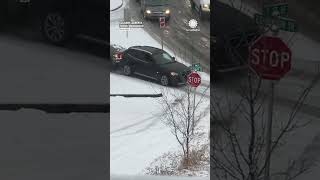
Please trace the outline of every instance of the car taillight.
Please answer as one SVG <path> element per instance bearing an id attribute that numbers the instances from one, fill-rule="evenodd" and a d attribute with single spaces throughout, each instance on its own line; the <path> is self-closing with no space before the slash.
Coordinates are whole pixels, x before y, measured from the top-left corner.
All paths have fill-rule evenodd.
<path id="1" fill-rule="evenodd" d="M 123 53 L 120 52 L 115 54 L 115 59 L 118 60 L 122 60 L 123 58 Z"/>

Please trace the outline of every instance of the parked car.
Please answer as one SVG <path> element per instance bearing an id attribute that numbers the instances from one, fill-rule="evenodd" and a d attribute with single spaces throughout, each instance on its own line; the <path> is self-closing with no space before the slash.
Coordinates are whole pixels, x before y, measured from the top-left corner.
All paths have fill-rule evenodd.
<path id="1" fill-rule="evenodd" d="M 206 17 L 210 16 L 210 0 L 190 0 L 191 6 L 194 9 L 198 12 L 199 16 L 200 19 L 204 19 Z"/>
<path id="2" fill-rule="evenodd" d="M 186 83 L 187 75 L 192 71 L 188 67 L 183 64 L 176 61 L 175 58 L 165 51 L 154 47 L 146 46 L 133 46 L 123 51 L 116 53 L 113 62 L 118 68 L 121 68 L 123 73 L 128 76 L 134 74 L 158 81 L 161 85 L 165 86 L 172 85 L 172 86 L 181 85 Z"/>
<path id="3" fill-rule="evenodd" d="M 140 9 L 142 14 L 145 19 L 158 19 L 161 17 L 165 17 L 165 21 L 169 21 L 171 14 L 171 10 L 169 0 L 138 0 L 136 1 L 140 2 Z"/>
<path id="4" fill-rule="evenodd" d="M 39 26 L 44 37 L 46 39 L 50 42 L 57 45 L 62 45 L 68 40 L 75 36 L 97 42 L 106 44 L 107 36 L 107 1 L 103 0 L 33 0 L 5 0 L 9 3 L 8 10 L 9 12 L 15 9 L 13 14 L 12 12 L 10 16 L 17 16 L 22 19 L 25 14 L 32 19 L 32 21 Z M 23 11 L 23 16 L 21 13 Z"/>

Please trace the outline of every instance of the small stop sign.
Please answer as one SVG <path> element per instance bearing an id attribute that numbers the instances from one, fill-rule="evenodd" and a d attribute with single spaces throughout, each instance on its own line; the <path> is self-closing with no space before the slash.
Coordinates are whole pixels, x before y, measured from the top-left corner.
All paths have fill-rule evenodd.
<path id="1" fill-rule="evenodd" d="M 165 19 L 165 17 L 161 17 L 159 18 L 160 28 L 165 28 L 166 24 Z"/>
<path id="2" fill-rule="evenodd" d="M 187 80 L 188 84 L 192 85 L 191 86 L 196 88 L 197 87 L 201 84 L 201 78 L 199 74 L 195 72 L 190 73 L 187 77 Z"/>
<path id="3" fill-rule="evenodd" d="M 274 37 L 263 36 L 254 42 L 252 46 L 249 49 L 249 64 L 252 69 L 262 78 L 272 80 L 278 80 L 282 78 L 291 68 L 291 59 L 292 55 L 291 51 L 287 46 L 281 39 Z"/>

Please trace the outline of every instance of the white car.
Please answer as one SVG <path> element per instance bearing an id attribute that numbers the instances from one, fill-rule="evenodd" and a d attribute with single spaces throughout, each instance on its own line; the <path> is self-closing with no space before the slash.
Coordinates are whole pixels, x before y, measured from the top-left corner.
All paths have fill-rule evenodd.
<path id="1" fill-rule="evenodd" d="M 199 16 L 201 19 L 204 18 L 205 15 L 210 15 L 210 0 L 190 0 L 191 4 L 191 7 L 196 10 L 199 14 Z"/>

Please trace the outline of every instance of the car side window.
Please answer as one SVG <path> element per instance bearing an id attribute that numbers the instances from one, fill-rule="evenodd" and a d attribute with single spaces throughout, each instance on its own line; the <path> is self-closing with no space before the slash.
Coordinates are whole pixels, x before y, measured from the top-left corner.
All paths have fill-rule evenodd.
<path id="1" fill-rule="evenodd" d="M 151 55 L 146 53 L 145 56 L 145 61 L 148 63 L 153 63 L 152 56 Z"/>
<path id="2" fill-rule="evenodd" d="M 137 56 L 138 52 L 136 50 L 132 49 L 128 50 L 128 55 L 130 55 L 132 57 L 137 58 Z"/>
<path id="3" fill-rule="evenodd" d="M 145 61 L 145 55 L 146 53 L 142 51 L 135 51 L 137 52 L 135 57 L 140 60 L 143 61 Z"/>

